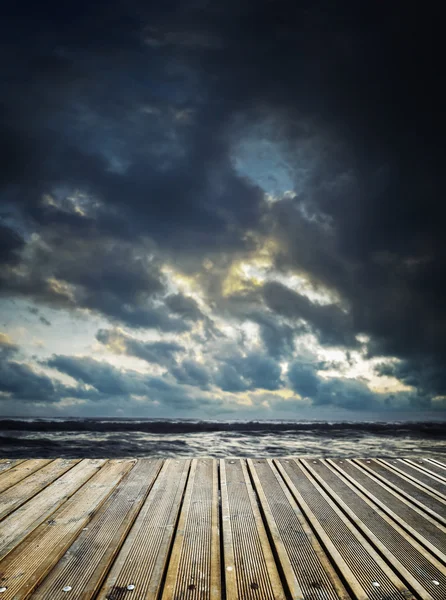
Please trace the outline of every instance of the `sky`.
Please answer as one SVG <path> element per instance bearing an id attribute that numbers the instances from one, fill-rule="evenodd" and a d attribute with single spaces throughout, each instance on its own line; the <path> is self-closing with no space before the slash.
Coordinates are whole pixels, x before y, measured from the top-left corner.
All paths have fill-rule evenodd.
<path id="1" fill-rule="evenodd" d="M 446 417 L 446 304 L 444 300 L 446 256 L 444 186 L 444 133 L 440 20 L 407 4 L 273 0 L 209 2 L 205 0 L 151 2 L 134 0 L 13 2 L 2 8 L 0 102 L 0 406 L 1 416 L 365 420 L 440 419 Z"/>

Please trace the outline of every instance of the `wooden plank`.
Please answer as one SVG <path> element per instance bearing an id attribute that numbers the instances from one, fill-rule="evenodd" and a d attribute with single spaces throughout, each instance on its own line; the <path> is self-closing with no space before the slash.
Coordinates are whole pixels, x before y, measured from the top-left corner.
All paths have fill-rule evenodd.
<path id="1" fill-rule="evenodd" d="M 357 600 L 381 600 L 385 598 L 414 600 L 414 596 L 403 582 L 387 564 L 368 541 L 357 529 L 338 506 L 298 460 L 281 460 L 275 461 L 289 488 L 337 568 L 343 575 L 353 597 Z"/>
<path id="2" fill-rule="evenodd" d="M 2 586 L 7 589 L 3 592 L 2 600 L 21 600 L 27 597 L 56 563 L 81 530 L 89 521 L 91 517 L 135 463 L 130 460 L 110 460 L 103 467 L 90 481 L 77 492 L 57 511 L 53 515 L 53 519 L 40 525 L 29 537 L 6 557 L 0 564 L 0 568 L 2 575 Z"/>
<path id="3" fill-rule="evenodd" d="M 0 474 L 0 493 L 1 493 L 44 466 L 50 463 L 51 459 L 30 459 L 16 464 L 11 468 Z"/>
<path id="4" fill-rule="evenodd" d="M 306 468 L 335 501 L 357 527 L 361 531 L 406 583 L 421 598 L 443 600 L 446 588 L 446 568 L 429 553 L 381 510 L 370 502 L 367 497 L 356 489 L 333 467 L 324 460 L 302 461 Z"/>
<path id="5" fill-rule="evenodd" d="M 62 589 L 66 586 L 71 587 L 69 596 L 70 600 L 81 599 L 86 600 L 94 597 L 101 585 L 109 569 L 121 547 L 151 488 L 162 465 L 162 460 L 140 459 L 127 476 L 123 479 L 91 521 L 78 537 L 31 597 L 33 600 L 50 598 L 54 600 L 66 599 L 67 595 Z"/>
<path id="6" fill-rule="evenodd" d="M 253 460 L 249 459 L 248 464 L 262 509 L 284 577 L 293 600 L 300 598 L 322 597 L 326 600 L 346 600 L 351 598 L 335 571 L 323 549 L 280 475 L 274 466 L 271 459 Z"/>
<path id="7" fill-rule="evenodd" d="M 433 497 L 438 498 L 443 501 L 446 501 L 446 485 L 439 479 L 432 475 L 428 475 L 424 470 L 420 469 L 415 465 L 412 465 L 402 461 L 377 458 L 377 462 L 389 470 L 396 472 L 401 477 L 411 482 L 416 487 L 421 490 L 425 491 Z"/>
<path id="8" fill-rule="evenodd" d="M 9 552 L 38 526 L 54 512 L 73 494 L 98 471 L 106 461 L 102 459 L 84 459 L 61 477 L 11 514 L 2 521 L 0 531 L 0 560 Z"/>
<path id="9" fill-rule="evenodd" d="M 282 586 L 275 562 L 255 496 L 244 461 L 238 460 L 220 460 L 222 507 L 222 514 L 224 545 L 224 559 L 226 588 L 228 598 L 251 600 L 262 598 L 262 600 L 285 600 L 286 596 Z"/>
<path id="10" fill-rule="evenodd" d="M 437 475 L 427 470 L 409 459 L 404 460 L 400 459 L 395 460 L 386 460 L 387 463 L 396 466 L 405 473 L 410 475 L 416 479 L 420 483 L 426 485 L 429 489 L 433 490 L 443 496 L 446 496 L 446 478 Z"/>
<path id="11" fill-rule="evenodd" d="M 427 491 L 404 478 L 388 467 L 377 460 L 361 459 L 355 459 L 355 462 L 360 465 L 362 469 L 370 473 L 376 478 L 404 498 L 414 504 L 444 525 L 446 525 L 446 502 Z"/>
<path id="12" fill-rule="evenodd" d="M 225 464 L 223 460 L 220 460 L 220 484 L 222 524 L 223 546 L 223 568 L 225 583 L 226 598 L 231 599 L 238 599 L 237 582 L 237 576 L 234 568 L 235 560 L 230 513 L 230 509 Z"/>
<path id="13" fill-rule="evenodd" d="M 222 596 L 220 564 L 220 540 L 218 506 L 218 474 L 216 461 L 211 459 L 193 459 L 184 500 L 176 533 L 166 579 L 163 589 L 162 600 L 175 600 L 181 598 L 208 600 L 221 600 Z"/>
<path id="14" fill-rule="evenodd" d="M 409 464 L 417 465 L 417 468 L 421 469 L 427 473 L 439 479 L 444 483 L 446 483 L 446 469 L 430 459 L 418 459 L 414 460 L 410 459 L 404 459 L 404 462 L 411 463 Z"/>
<path id="15" fill-rule="evenodd" d="M 397 475 L 404 480 L 411 483 L 417 490 L 420 490 L 431 497 L 440 501 L 446 504 L 446 487 L 442 486 L 441 482 L 437 479 L 437 483 L 440 487 L 440 489 L 436 489 L 432 486 L 432 482 L 435 486 L 435 481 L 429 481 L 427 477 L 424 478 L 428 481 L 423 481 L 424 472 L 422 471 L 410 470 L 412 466 L 405 463 L 401 464 L 393 461 L 377 458 L 376 461 L 391 473 Z"/>
<path id="16" fill-rule="evenodd" d="M 56 459 L 0 494 L 0 520 L 4 518 L 54 481 L 78 463 L 81 459 L 73 459 L 69 460 L 63 459 Z"/>
<path id="17" fill-rule="evenodd" d="M 438 459 L 434 458 L 428 458 L 427 461 L 432 464 L 434 464 L 440 467 L 441 468 L 446 470 L 446 464 Z"/>
<path id="18" fill-rule="evenodd" d="M 364 470 L 357 464 L 350 460 L 336 460 L 328 459 L 328 463 L 336 468 L 356 487 L 391 518 L 431 552 L 440 556 L 444 556 L 446 552 L 446 528 L 421 510 Z"/>
<path id="19" fill-rule="evenodd" d="M 23 462 L 24 462 L 25 459 L 1 459 L 0 462 L 0 475 L 4 472 L 18 465 Z"/>
<path id="20" fill-rule="evenodd" d="M 131 596 L 132 600 L 155 600 L 159 594 L 163 575 L 185 487 L 189 469 L 190 461 L 167 459 L 153 487 L 111 569 L 97 597 L 102 600 L 119 600 L 126 596 L 128 584 L 134 586 Z"/>

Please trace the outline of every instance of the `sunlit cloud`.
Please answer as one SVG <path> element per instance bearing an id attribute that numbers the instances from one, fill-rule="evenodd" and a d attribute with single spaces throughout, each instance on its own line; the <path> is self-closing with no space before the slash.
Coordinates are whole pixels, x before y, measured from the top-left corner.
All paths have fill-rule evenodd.
<path id="1" fill-rule="evenodd" d="M 43 415 L 137 415 L 167 417 L 293 418 L 382 414 L 395 410 L 403 416 L 446 409 L 444 275 L 446 270 L 443 216 L 437 207 L 442 173 L 435 166 L 438 127 L 425 127 L 434 97 L 414 88 L 408 97 L 402 78 L 408 50 L 404 43 L 388 78 L 390 42 L 349 19 L 339 19 L 339 28 L 329 28 L 317 8 L 286 10 L 279 24 L 273 3 L 187 5 L 176 12 L 149 2 L 139 6 L 118 1 L 104 24 L 95 7 L 90 19 L 67 19 L 63 9 L 59 28 L 49 9 L 39 6 L 39 27 L 27 27 L 26 49 L 21 41 L 24 15 L 4 23 L 9 73 L 0 84 L 2 95 L 0 182 L 0 410 Z M 364 57 L 373 57 L 374 67 L 362 78 Z M 378 89 L 381 102 L 372 101 Z"/>

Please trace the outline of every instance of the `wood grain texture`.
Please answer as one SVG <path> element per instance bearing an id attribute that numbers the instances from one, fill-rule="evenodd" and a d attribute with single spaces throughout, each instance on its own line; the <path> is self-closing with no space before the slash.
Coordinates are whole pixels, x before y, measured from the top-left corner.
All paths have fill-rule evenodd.
<path id="1" fill-rule="evenodd" d="M 88 524 L 88 528 L 82 530 L 79 536 L 32 596 L 33 600 L 42 599 L 57 600 L 68 597 L 62 589 L 67 585 L 71 587 L 70 600 L 86 600 L 94 597 L 100 587 L 109 568 L 120 549 L 160 470 L 163 461 L 144 459 L 139 461 L 120 483 Z"/>
<path id="2" fill-rule="evenodd" d="M 23 462 L 24 462 L 25 459 L 13 459 L 15 460 L 7 459 L 0 459 L 0 475 L 4 472 L 18 465 Z"/>
<path id="3" fill-rule="evenodd" d="M 120 600 L 124 598 L 129 598 L 127 586 L 133 585 L 131 600 L 155 600 L 160 592 L 162 579 L 165 569 L 169 551 L 172 540 L 189 470 L 190 461 L 167 459 L 145 503 L 111 569 L 97 597 L 102 600 Z"/>
<path id="4" fill-rule="evenodd" d="M 421 459 L 398 459 L 398 463 L 401 463 L 409 465 L 419 470 L 433 478 L 440 481 L 446 485 L 446 472 L 443 468 L 431 461 Z"/>
<path id="5" fill-rule="evenodd" d="M 272 459 L 249 459 L 248 464 L 271 537 L 290 593 L 293 599 L 308 598 L 315 595 L 322 596 L 325 600 L 337 599 L 348 600 L 350 596 L 332 566 L 330 561 L 279 473 L 273 464 Z"/>
<path id="6" fill-rule="evenodd" d="M 440 467 L 444 470 L 446 470 L 446 465 L 444 460 L 440 460 L 436 458 L 428 458 L 426 459 L 428 463 L 436 465 Z"/>
<path id="7" fill-rule="evenodd" d="M 126 473 L 133 467 L 135 461 L 127 460 L 110 460 L 80 489 L 52 515 L 52 519 L 42 524 L 0 563 L 2 585 L 7 588 L 3 593 L 2 599 L 9 600 L 20 600 L 27 597 L 62 556 L 65 551 Z"/>
<path id="8" fill-rule="evenodd" d="M 358 459 L 354 462 L 358 462 L 364 470 L 371 473 L 388 487 L 396 492 L 412 503 L 438 520 L 444 525 L 446 525 L 446 501 L 430 491 L 418 484 L 412 481 L 403 473 L 399 473 L 385 463 L 377 459 L 370 460 Z"/>
<path id="9" fill-rule="evenodd" d="M 0 493 L 10 488 L 36 471 L 52 461 L 49 459 L 30 459 L 15 464 L 12 468 L 8 468 L 5 472 L 0 473 Z"/>
<path id="10" fill-rule="evenodd" d="M 444 567 L 433 554 L 429 554 L 419 543 L 402 528 L 369 500 L 367 496 L 359 492 L 327 462 L 320 460 L 315 464 L 310 461 L 301 461 L 318 482 L 329 494 L 374 547 L 381 553 L 397 572 L 404 582 L 422 598 L 443 600 L 443 585 L 446 589 L 446 572 Z M 440 585 L 432 584 L 434 580 L 440 581 Z"/>
<path id="11" fill-rule="evenodd" d="M 0 532 L 0 560 L 46 519 L 50 518 L 51 514 L 57 510 L 62 504 L 96 473 L 106 461 L 102 459 L 84 459 L 45 489 L 5 518 L 1 523 Z"/>
<path id="12" fill-rule="evenodd" d="M 230 598 L 248 600 L 262 598 L 262 600 L 285 600 L 286 596 L 282 586 L 279 574 L 250 480 L 245 462 L 239 459 L 221 461 L 222 507 L 222 517 L 224 541 L 224 568 L 227 592 Z"/>
<path id="13" fill-rule="evenodd" d="M 446 554 L 446 528 L 436 520 L 379 480 L 374 478 L 372 473 L 363 470 L 361 466 L 350 460 L 342 461 L 329 459 L 329 463 L 333 465 L 342 472 L 345 477 L 377 506 L 411 535 L 421 543 L 431 552 L 435 554 Z"/>
<path id="14" fill-rule="evenodd" d="M 291 491 L 318 533 L 323 544 L 335 563 L 343 574 L 353 596 L 362 600 L 382 600 L 383 596 L 394 599 L 401 598 L 414 598 L 405 584 L 389 566 L 333 500 L 311 475 L 300 461 L 295 460 L 286 462 L 282 460 L 278 462 L 284 473 Z M 380 585 L 375 587 L 375 582 Z"/>
<path id="15" fill-rule="evenodd" d="M 185 598 L 189 600 L 221 600 L 220 545 L 220 537 L 218 513 L 218 482 L 217 463 L 211 459 L 196 459 L 192 461 L 190 474 L 173 547 L 166 579 L 163 590 L 162 600 L 177 600 Z"/>
<path id="16" fill-rule="evenodd" d="M 446 469 L 436 457 L 392 459 L 205 459 L 63 459 L 0 460 L 0 481 L 5 486 L 0 495 L 0 600 L 26 600 L 446 600 L 446 530 L 444 506 Z"/>
<path id="17" fill-rule="evenodd" d="M 56 459 L 9 488 L 0 494 L 0 520 L 4 518 L 14 510 L 23 504 L 58 478 L 78 463 L 80 459 L 73 460 Z"/>

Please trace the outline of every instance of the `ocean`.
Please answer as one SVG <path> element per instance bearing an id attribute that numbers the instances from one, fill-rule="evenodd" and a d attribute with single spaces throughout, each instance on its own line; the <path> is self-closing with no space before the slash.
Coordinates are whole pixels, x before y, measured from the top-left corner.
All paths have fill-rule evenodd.
<path id="1" fill-rule="evenodd" d="M 321 456 L 339 457 L 369 456 L 393 457 L 430 455 L 446 459 L 446 422 L 326 422 L 304 421 L 224 421 L 125 419 L 2 419 L 0 423 L 0 458 L 107 457 L 236 457 Z"/>

